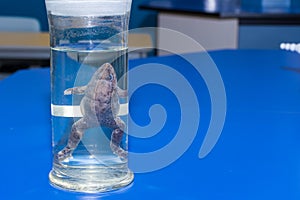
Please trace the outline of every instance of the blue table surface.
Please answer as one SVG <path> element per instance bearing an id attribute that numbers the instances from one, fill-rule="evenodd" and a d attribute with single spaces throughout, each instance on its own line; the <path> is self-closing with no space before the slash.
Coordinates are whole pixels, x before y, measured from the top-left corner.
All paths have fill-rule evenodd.
<path id="1" fill-rule="evenodd" d="M 49 69 L 33 69 L 20 71 L 5 79 L 0 82 L 0 107 L 1 112 L 0 129 L 1 138 L 0 153 L 1 162 L 0 169 L 1 184 L 0 191 L 1 199 L 42 199 L 46 200 L 93 199 L 180 199 L 184 200 L 203 199 L 300 199 L 300 56 L 295 53 L 273 50 L 224 50 L 209 52 L 221 75 L 225 88 L 227 100 L 227 110 L 225 123 L 221 136 L 212 151 L 202 159 L 198 159 L 198 153 L 209 123 L 211 111 L 211 104 L 206 85 L 201 76 L 195 76 L 195 71 L 179 56 L 156 57 L 130 61 L 130 69 L 149 63 L 159 63 L 177 70 L 182 73 L 196 91 L 200 106 L 201 120 L 196 138 L 186 152 L 178 159 L 170 165 L 156 171 L 145 173 L 136 173 L 133 184 L 123 190 L 102 194 L 85 194 L 62 191 L 49 186 L 48 175 L 52 165 L 51 146 L 50 85 Z M 166 145 L 170 139 L 168 134 L 178 127 L 180 119 L 180 112 L 176 98 L 167 88 L 154 84 L 150 84 L 142 87 L 131 96 L 130 110 L 133 120 L 140 124 L 149 124 L 148 108 L 153 104 L 160 104 L 165 107 L 167 115 L 166 124 L 159 134 L 154 137 L 145 139 L 130 137 L 130 149 L 139 152 L 147 152 Z M 203 52 L 188 55 L 191 59 L 204 67 Z M 195 123 L 191 117 L 190 123 Z"/>

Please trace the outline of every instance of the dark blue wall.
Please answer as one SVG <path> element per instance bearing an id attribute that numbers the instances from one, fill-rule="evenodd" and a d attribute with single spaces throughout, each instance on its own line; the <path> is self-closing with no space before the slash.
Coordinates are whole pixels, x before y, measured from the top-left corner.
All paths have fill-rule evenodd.
<path id="1" fill-rule="evenodd" d="M 44 0 L 0 0 L 0 15 L 11 16 L 24 16 L 35 17 L 40 21 L 42 30 L 47 32 L 48 28 L 48 25 Z M 156 26 L 156 14 L 152 12 L 141 10 L 137 7 L 145 0 L 133 0 L 132 6 L 132 10 L 130 22 L 130 29 L 141 27 Z"/>
<path id="2" fill-rule="evenodd" d="M 282 6 L 283 8 L 288 7 L 296 7 L 300 6 L 300 0 L 239 0 L 241 1 L 243 6 L 274 6 L 278 8 L 278 7 Z"/>
<path id="3" fill-rule="evenodd" d="M 130 21 L 130 29 L 142 27 L 155 27 L 157 23 L 156 22 L 156 12 L 143 10 L 139 9 L 139 5 L 146 1 L 150 1 L 148 0 L 132 0 L 132 9 Z"/>
<path id="4" fill-rule="evenodd" d="M 47 18 L 46 13 L 45 7 L 44 0 L 1 0 L 0 3 L 0 15 L 17 16 L 25 16 L 34 17 L 38 19 L 40 21 L 42 30 L 48 30 Z"/>

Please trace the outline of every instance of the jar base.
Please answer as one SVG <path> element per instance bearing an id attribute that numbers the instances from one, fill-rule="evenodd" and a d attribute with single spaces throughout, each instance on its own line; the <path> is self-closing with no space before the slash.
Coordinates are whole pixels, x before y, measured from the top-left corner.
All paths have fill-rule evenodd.
<path id="1" fill-rule="evenodd" d="M 77 176 L 67 176 L 64 174 L 58 173 L 56 169 L 52 169 L 49 175 L 50 184 L 54 187 L 63 190 L 71 191 L 75 192 L 92 193 L 98 193 L 111 191 L 119 189 L 128 185 L 133 181 L 134 175 L 129 169 L 126 173 L 123 172 L 117 175 L 115 174 L 109 175 L 109 172 L 105 172 L 104 176 L 101 175 L 101 171 L 93 170 L 93 173 L 98 173 L 94 175 L 90 174 L 90 170 L 87 172 L 81 169 L 81 172 L 78 172 Z"/>

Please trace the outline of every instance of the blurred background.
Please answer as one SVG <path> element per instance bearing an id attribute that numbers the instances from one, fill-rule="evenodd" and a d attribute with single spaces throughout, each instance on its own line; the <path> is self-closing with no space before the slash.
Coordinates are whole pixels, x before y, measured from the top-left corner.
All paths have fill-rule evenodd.
<path id="1" fill-rule="evenodd" d="M 21 16 L 32 17 L 38 19 L 41 25 L 41 31 L 48 31 L 48 26 L 45 5 L 44 0 L 5 0 L 0 2 L 0 16 Z M 139 5 L 145 2 L 145 0 L 133 0 L 132 5 L 132 17 L 130 21 L 130 29 L 141 27 L 150 26 L 155 26 L 156 24 L 155 12 L 148 11 L 139 9 Z"/>
<path id="2" fill-rule="evenodd" d="M 282 42 L 295 43 L 300 43 L 300 0 L 133 0 L 129 29 L 133 29 L 145 27 L 162 27 L 177 31 L 186 35 L 194 39 L 203 46 L 205 50 L 232 49 L 279 49 Z M 33 29 L 35 32 L 48 33 L 48 24 L 44 0 L 6 0 L 0 2 L 0 17 L 23 17 L 36 19 L 39 25 Z M 198 51 L 187 44 L 182 44 L 178 41 L 174 42 L 174 38 L 159 32 L 154 29 L 141 29 L 133 32 L 143 35 L 135 35 L 131 38 L 135 46 L 144 47 L 153 47 L 157 49 L 163 48 L 172 50 L 181 53 Z M 24 50 L 16 49 L 2 49 L 1 47 L 10 45 L 8 42 L 7 35 L 1 34 L 2 31 L 24 32 L 26 26 L 22 29 L 18 26 L 19 30 L 7 29 L 6 25 L 11 24 L 0 20 L 0 68 L 0 72 L 12 72 L 22 68 L 28 68 L 28 60 L 20 59 L 24 54 Z M 31 61 L 30 66 L 49 66 L 49 62 L 48 49 L 43 48 L 39 49 L 32 49 L 31 55 L 37 55 Z M 34 35 L 28 36 L 24 35 L 17 35 L 12 39 L 13 43 L 17 39 L 22 37 L 21 45 L 26 41 L 33 42 L 29 46 L 35 42 L 40 44 L 43 39 L 42 45 L 47 46 L 47 36 L 43 35 Z M 132 56 L 134 58 L 165 54 L 165 52 L 155 51 L 148 51 Z M 14 56 L 7 60 L 10 55 L 19 55 L 17 62 Z"/>

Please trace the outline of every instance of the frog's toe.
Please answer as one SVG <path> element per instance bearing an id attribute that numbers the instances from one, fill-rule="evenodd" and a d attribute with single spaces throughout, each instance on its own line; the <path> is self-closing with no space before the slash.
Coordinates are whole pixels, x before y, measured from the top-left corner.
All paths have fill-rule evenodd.
<path id="1" fill-rule="evenodd" d="M 61 161 L 66 159 L 67 158 L 68 158 L 72 156 L 72 150 L 70 148 L 66 147 L 65 148 L 57 153 L 56 158 L 57 160 Z"/>
<path id="2" fill-rule="evenodd" d="M 112 143 L 111 142 L 110 146 L 113 153 L 119 157 L 122 161 L 126 161 L 127 160 L 128 152 L 123 149 L 120 147 Z"/>
<path id="3" fill-rule="evenodd" d="M 66 89 L 64 92 L 64 95 L 71 95 L 72 93 L 72 88 L 68 88 L 70 89 Z"/>
<path id="4" fill-rule="evenodd" d="M 129 152 L 125 151 L 123 153 L 119 155 L 119 158 L 123 161 L 127 161 L 128 155 L 128 153 Z"/>

